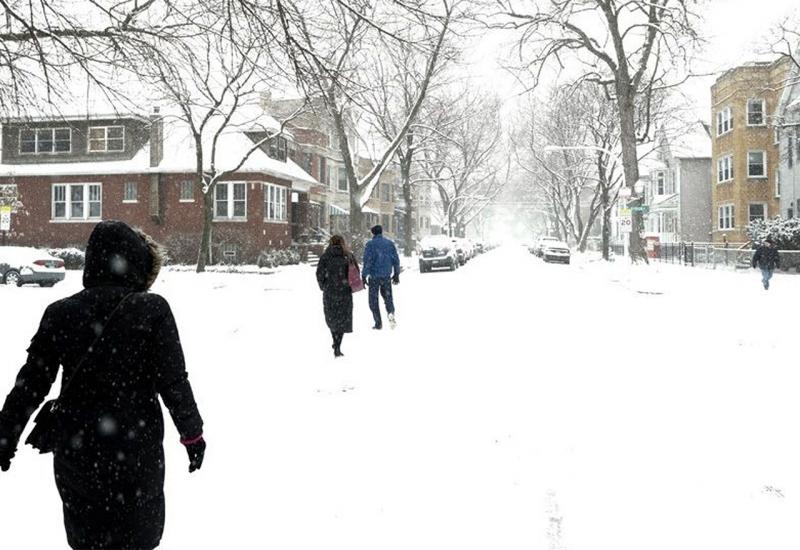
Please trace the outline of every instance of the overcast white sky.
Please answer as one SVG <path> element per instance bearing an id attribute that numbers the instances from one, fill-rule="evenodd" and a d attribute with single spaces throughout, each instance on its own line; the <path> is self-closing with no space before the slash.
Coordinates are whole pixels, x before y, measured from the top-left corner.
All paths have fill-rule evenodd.
<path id="1" fill-rule="evenodd" d="M 798 0 L 707 0 L 697 9 L 706 21 L 700 25 L 700 30 L 707 43 L 696 56 L 695 72 L 718 74 L 729 68 L 745 62 L 765 58 L 759 53 L 764 51 L 767 38 L 775 25 L 797 10 Z M 490 35 L 481 40 L 469 56 L 475 64 L 475 73 L 490 87 L 509 100 L 520 92 L 521 88 L 515 84 L 514 79 L 500 69 L 497 58 L 508 54 L 508 47 L 503 45 L 508 36 Z M 683 91 L 695 100 L 699 117 L 705 120 L 710 119 L 710 87 L 716 77 L 695 78 L 684 86 Z"/>

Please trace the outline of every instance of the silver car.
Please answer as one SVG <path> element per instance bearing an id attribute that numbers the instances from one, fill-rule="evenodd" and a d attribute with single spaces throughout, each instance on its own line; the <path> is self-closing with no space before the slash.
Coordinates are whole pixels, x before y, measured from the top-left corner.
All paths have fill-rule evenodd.
<path id="1" fill-rule="evenodd" d="M 43 287 L 50 287 L 65 279 L 65 268 L 64 261 L 51 255 L 45 251 L 29 247 L 7 246 L 0 248 L 0 282 L 12 286 L 21 286 L 25 284 L 38 284 Z"/>

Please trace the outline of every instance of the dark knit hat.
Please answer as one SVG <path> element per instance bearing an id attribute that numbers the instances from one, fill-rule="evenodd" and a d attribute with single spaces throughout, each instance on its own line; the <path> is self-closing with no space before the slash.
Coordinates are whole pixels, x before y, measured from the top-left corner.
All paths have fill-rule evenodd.
<path id="1" fill-rule="evenodd" d="M 382 234 L 383 230 L 381 225 L 376 225 L 371 228 L 371 231 L 373 235 L 377 235 Z"/>

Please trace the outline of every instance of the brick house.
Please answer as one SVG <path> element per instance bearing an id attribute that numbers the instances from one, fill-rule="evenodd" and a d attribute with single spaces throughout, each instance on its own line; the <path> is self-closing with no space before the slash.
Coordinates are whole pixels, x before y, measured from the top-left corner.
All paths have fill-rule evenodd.
<path id="1" fill-rule="evenodd" d="M 189 262 L 196 260 L 203 224 L 203 194 L 196 181 L 194 143 L 185 123 L 155 115 L 131 115 L 64 117 L 56 119 L 12 119 L 2 122 L 0 161 L 0 185 L 15 187 L 23 208 L 12 219 L 11 244 L 45 247 L 84 246 L 94 225 L 102 219 L 119 219 L 143 229 L 166 246 L 173 260 Z M 238 171 L 223 178 L 214 191 L 214 220 L 212 228 L 212 261 L 254 261 L 262 250 L 288 247 L 308 223 L 308 193 L 317 182 L 287 157 L 291 135 L 277 137 L 253 153 Z M 217 145 L 217 169 L 233 169 L 254 144 L 258 134 L 233 130 L 223 133 Z M 276 128 L 278 123 L 270 119 L 268 123 Z"/>
<path id="2" fill-rule="evenodd" d="M 779 214 L 778 165 L 779 153 L 773 121 L 788 73 L 790 61 L 782 57 L 774 61 L 751 63 L 730 69 L 718 78 L 711 89 L 712 111 L 712 233 L 714 242 L 744 243 L 748 240 L 745 229 L 751 220 L 772 218 Z"/>
<path id="3" fill-rule="evenodd" d="M 289 121 L 287 127 L 294 139 L 288 155 L 320 184 L 311 188 L 309 194 L 311 232 L 319 236 L 346 231 L 349 224 L 349 187 L 336 132 L 320 101 L 312 102 L 311 107 Z M 394 237 L 398 228 L 398 218 L 401 211 L 397 211 L 397 202 L 401 194 L 399 187 L 399 171 L 393 163 L 385 169 L 370 199 L 362 210 L 364 214 L 364 230 L 378 223 L 382 224 L 387 235 Z M 268 99 L 264 101 L 264 109 L 276 117 L 287 118 L 303 105 L 303 100 L 291 99 L 274 100 Z M 356 161 L 356 168 L 361 176 L 366 175 L 372 167 L 371 161 L 358 154 L 357 145 L 354 139 L 350 146 Z"/>

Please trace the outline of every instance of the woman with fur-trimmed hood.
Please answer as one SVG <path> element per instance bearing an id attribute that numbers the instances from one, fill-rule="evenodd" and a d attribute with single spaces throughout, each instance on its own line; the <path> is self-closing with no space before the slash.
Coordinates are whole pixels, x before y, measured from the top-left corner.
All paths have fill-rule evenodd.
<path id="1" fill-rule="evenodd" d="M 163 258 L 160 247 L 145 234 L 119 221 L 103 221 L 96 226 L 88 241 L 82 291 L 48 306 L 28 349 L 28 357 L 0 413 L 0 468 L 7 471 L 26 423 L 50 390 L 60 365 L 63 369 L 59 411 L 59 436 L 54 449 L 54 467 L 57 488 L 61 497 L 68 542 L 73 549 L 151 549 L 159 546 L 164 524 L 164 482 L 163 421 L 159 395 L 167 407 L 189 455 L 190 472 L 201 466 L 204 452 L 203 425 L 188 379 L 181 345 L 171 309 L 164 298 L 148 291 L 158 274 Z"/>

